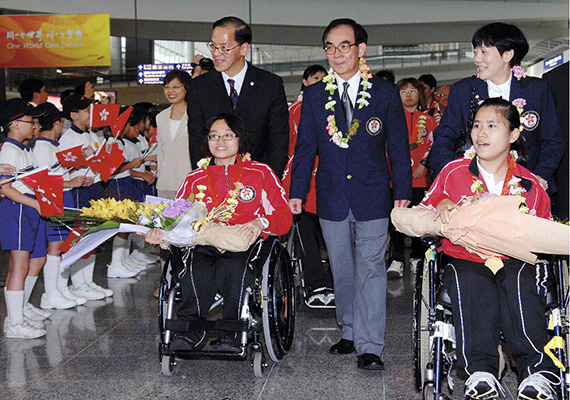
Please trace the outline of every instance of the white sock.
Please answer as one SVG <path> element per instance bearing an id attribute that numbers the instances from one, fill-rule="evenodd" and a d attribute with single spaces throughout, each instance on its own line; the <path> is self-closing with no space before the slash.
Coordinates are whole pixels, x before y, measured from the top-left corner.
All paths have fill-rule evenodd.
<path id="1" fill-rule="evenodd" d="M 114 267 L 120 265 L 123 259 L 123 255 L 126 251 L 127 248 L 128 240 L 122 238 L 116 235 L 113 242 L 111 262 L 110 267 Z"/>
<path id="2" fill-rule="evenodd" d="M 55 256 L 47 255 L 46 262 L 43 269 L 44 285 L 45 289 L 45 293 L 50 297 L 58 288 L 57 284 L 60 268 L 60 256 Z"/>
<path id="3" fill-rule="evenodd" d="M 7 317 L 12 325 L 19 324 L 23 322 L 23 310 L 24 304 L 25 291 L 15 291 L 5 290 L 5 298 L 7 310 Z"/>
<path id="4" fill-rule="evenodd" d="M 93 283 L 94 266 L 95 268 L 96 256 L 94 252 L 86 261 L 86 265 L 83 269 L 83 278 L 85 283 Z"/>
<path id="5" fill-rule="evenodd" d="M 60 267 L 58 271 L 57 280 L 57 289 L 61 292 L 63 293 L 67 288 L 70 274 L 70 272 L 69 268 L 64 269 Z"/>
<path id="6" fill-rule="evenodd" d="M 68 269 L 69 271 L 73 287 L 78 288 L 85 282 L 83 276 L 83 269 L 87 264 L 87 259 L 80 258 Z"/>
<path id="7" fill-rule="evenodd" d="M 27 275 L 25 281 L 24 289 L 25 295 L 24 300 L 24 304 L 28 303 L 32 292 L 36 282 L 38 278 L 38 276 L 33 276 Z"/>

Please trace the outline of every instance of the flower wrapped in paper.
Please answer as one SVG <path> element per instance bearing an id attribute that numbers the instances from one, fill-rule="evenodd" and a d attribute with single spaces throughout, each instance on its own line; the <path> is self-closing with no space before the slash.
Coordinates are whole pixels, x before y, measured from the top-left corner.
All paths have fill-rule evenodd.
<path id="1" fill-rule="evenodd" d="M 392 210 L 391 219 L 397 230 L 409 236 L 437 235 L 446 237 L 454 244 L 462 246 L 468 251 L 486 260 L 507 256 L 532 264 L 536 263 L 538 258 L 535 253 L 562 255 L 570 255 L 570 226 L 524 213 L 524 202 L 521 196 L 491 196 L 481 198 L 474 202 L 463 205 L 460 209 L 451 212 L 449 224 L 444 224 L 439 220 L 433 221 L 434 211 L 424 207 L 404 208 L 396 208 Z"/>

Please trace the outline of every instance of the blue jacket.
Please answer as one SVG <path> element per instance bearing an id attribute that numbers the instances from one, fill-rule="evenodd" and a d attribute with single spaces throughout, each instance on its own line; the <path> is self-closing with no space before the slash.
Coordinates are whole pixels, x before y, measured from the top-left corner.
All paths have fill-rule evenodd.
<path id="1" fill-rule="evenodd" d="M 559 126 L 554 101 L 545 81 L 537 78 L 529 77 L 518 79 L 512 75 L 509 102 L 520 98 L 526 101 L 522 115 L 524 119 L 522 134 L 525 138 L 529 153 L 526 167 L 535 174 L 540 176 L 553 185 L 553 174 L 557 167 L 562 156 L 565 144 Z M 488 98 L 488 87 L 485 81 L 472 76 L 459 81 L 451 87 L 447 107 L 439 125 L 434 132 L 434 141 L 430 154 L 430 163 L 436 175 L 446 164 L 454 159 L 455 142 L 459 136 L 461 129 L 467 124 L 471 97 L 475 98 L 475 106 Z"/>
<path id="2" fill-rule="evenodd" d="M 371 78 L 372 87 L 366 91 L 371 95 L 368 99 L 369 105 L 359 110 L 358 103 L 354 109 L 353 118 L 361 121 L 357 133 L 349 143 L 349 148 L 343 149 L 333 143 L 327 129 L 327 118 L 332 112 L 325 109 L 325 104 L 332 100 L 337 100 L 334 113 L 338 128 L 341 132 L 346 133 L 348 128 L 337 89 L 332 96 L 326 89 L 324 81 L 314 84 L 307 88 L 304 93 L 292 172 L 290 198 L 298 198 L 304 200 L 308 190 L 316 154 L 320 158 L 316 178 L 317 200 L 317 213 L 321 218 L 333 221 L 340 221 L 346 218 L 350 209 L 357 220 L 364 221 L 388 217 L 393 204 L 390 188 L 390 174 L 386 153 L 388 153 L 392 175 L 394 200 L 411 200 L 412 187 L 411 164 L 407 128 L 401 100 L 396 86 L 382 79 Z"/>

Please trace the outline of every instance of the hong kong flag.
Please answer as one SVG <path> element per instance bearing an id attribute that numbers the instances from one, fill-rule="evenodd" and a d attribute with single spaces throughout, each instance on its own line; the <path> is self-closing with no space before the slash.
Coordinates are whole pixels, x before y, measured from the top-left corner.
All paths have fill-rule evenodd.
<path id="1" fill-rule="evenodd" d="M 89 159 L 89 167 L 96 173 L 101 173 L 101 178 L 105 183 L 109 179 L 126 160 L 121 149 L 119 147 L 118 143 L 113 143 L 111 149 L 111 153 L 106 152 L 106 148 L 102 148 L 97 155 Z"/>
<path id="2" fill-rule="evenodd" d="M 63 175 L 49 175 L 46 168 L 29 175 L 20 178 L 26 185 L 33 189 L 40 206 L 40 214 L 42 217 L 57 216 L 64 216 L 63 185 Z"/>
<path id="3" fill-rule="evenodd" d="M 156 143 L 157 143 L 157 134 L 158 130 L 156 128 L 155 130 L 151 137 L 149 141 L 149 147 Z"/>
<path id="4" fill-rule="evenodd" d="M 90 118 L 91 128 L 96 128 L 108 126 L 112 126 L 116 123 L 119 116 L 120 110 L 120 104 L 92 104 L 90 114 Z"/>
<path id="5" fill-rule="evenodd" d="M 62 151 L 56 153 L 58 160 L 62 167 L 67 168 L 74 168 L 78 169 L 88 165 L 88 163 L 85 159 L 82 153 L 82 145 L 80 145 L 75 147 Z"/>
<path id="6" fill-rule="evenodd" d="M 111 128 L 114 139 L 115 138 L 119 137 L 129 118 L 133 110 L 133 106 L 129 107 L 119 116 L 114 125 L 111 125 Z"/>
<path id="7" fill-rule="evenodd" d="M 73 241 L 81 235 L 86 229 L 87 228 L 75 227 L 74 227 L 72 231 L 71 230 L 67 238 L 62 244 L 59 249 L 60 252 L 64 253 L 70 250 L 70 248 L 74 245 Z"/>

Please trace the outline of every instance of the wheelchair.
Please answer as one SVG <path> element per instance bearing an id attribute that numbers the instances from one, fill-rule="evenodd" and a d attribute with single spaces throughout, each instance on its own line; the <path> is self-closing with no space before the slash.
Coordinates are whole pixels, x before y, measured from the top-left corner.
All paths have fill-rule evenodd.
<path id="1" fill-rule="evenodd" d="M 264 240 L 259 239 L 250 250 L 248 261 L 256 271 L 256 278 L 253 284 L 244 290 L 239 321 L 229 321 L 216 317 L 217 308 L 223 305 L 223 297 L 218 293 L 206 321 L 194 321 L 190 323 L 176 319 L 176 310 L 181 300 L 180 281 L 179 274 L 184 267 L 184 260 L 192 249 L 171 248 L 171 254 L 162 271 L 159 292 L 158 319 L 160 332 L 159 355 L 163 375 L 170 376 L 175 372 L 178 360 L 208 357 L 233 360 L 249 360 L 256 377 L 263 377 L 264 370 L 267 366 L 266 355 L 275 363 L 279 363 L 292 346 L 296 309 L 295 290 L 289 255 L 278 239 L 270 237 Z M 188 333 L 193 331 L 207 331 L 203 344 L 191 350 L 171 350 L 170 345 L 175 333 Z M 217 349 L 209 340 L 225 332 L 237 334 L 240 344 L 239 349 Z"/>
<path id="2" fill-rule="evenodd" d="M 447 379 L 449 391 L 453 393 L 454 383 L 450 373 L 456 360 L 455 348 L 456 344 L 450 297 L 441 283 L 444 268 L 441 268 L 442 254 L 439 250 L 440 238 L 433 236 L 422 237 L 422 244 L 427 247 L 423 263 L 418 265 L 413 302 L 413 319 L 412 336 L 414 381 L 417 390 L 422 392 L 422 398 L 429 400 L 442 400 L 450 398 L 444 392 L 444 383 Z M 570 373 L 568 361 L 568 343 L 570 343 L 568 302 L 569 303 L 568 265 L 561 257 L 554 257 L 549 265 L 555 284 L 546 292 L 546 325 L 551 339 L 544 349 L 559 369 L 559 400 L 570 400 Z"/>

